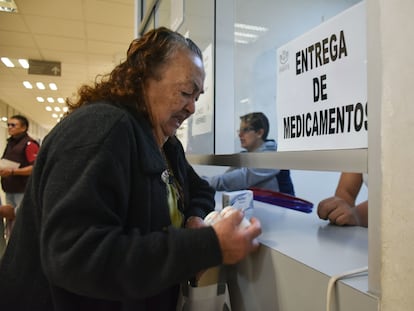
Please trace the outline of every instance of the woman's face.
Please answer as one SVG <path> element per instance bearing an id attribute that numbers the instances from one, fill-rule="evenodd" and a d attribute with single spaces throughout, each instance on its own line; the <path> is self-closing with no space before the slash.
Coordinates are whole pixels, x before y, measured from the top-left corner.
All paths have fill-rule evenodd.
<path id="1" fill-rule="evenodd" d="M 178 50 L 171 58 L 169 62 L 160 68 L 160 79 L 150 78 L 145 84 L 146 98 L 153 124 L 156 138 L 159 145 L 162 146 L 169 136 L 173 136 L 184 121 L 195 112 L 195 103 L 203 92 L 205 74 L 202 60 L 194 54 L 186 50 Z"/>
<path id="2" fill-rule="evenodd" d="M 239 133 L 239 137 L 241 145 L 241 147 L 245 149 L 249 152 L 252 152 L 261 146 L 263 142 L 262 138 L 264 130 L 262 129 L 256 131 L 250 124 L 243 121 L 241 121 L 240 126 Z"/>

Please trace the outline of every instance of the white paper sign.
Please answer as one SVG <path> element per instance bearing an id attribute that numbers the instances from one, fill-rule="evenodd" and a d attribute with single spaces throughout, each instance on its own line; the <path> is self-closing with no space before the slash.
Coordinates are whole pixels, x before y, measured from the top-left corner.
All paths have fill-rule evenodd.
<path id="1" fill-rule="evenodd" d="M 278 151 L 284 151 L 368 148 L 368 124 L 366 54 L 366 16 L 365 3 L 361 2 L 278 49 L 277 54 L 277 113 L 278 135 Z"/>
<path id="2" fill-rule="evenodd" d="M 193 118 L 192 125 L 192 136 L 208 133 L 212 131 L 213 105 L 213 69 L 212 50 L 212 46 L 210 43 L 203 52 L 203 59 L 205 71 L 204 90 L 204 94 L 201 95 L 196 103 L 196 109 L 194 115 L 191 117 Z"/>

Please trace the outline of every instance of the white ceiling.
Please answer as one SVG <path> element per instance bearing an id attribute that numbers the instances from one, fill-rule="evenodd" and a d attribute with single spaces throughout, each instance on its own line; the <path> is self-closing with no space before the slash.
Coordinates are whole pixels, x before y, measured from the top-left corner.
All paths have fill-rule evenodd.
<path id="1" fill-rule="evenodd" d="M 135 0 L 15 0 L 19 13 L 8 13 L 0 12 L 0 57 L 8 57 L 16 60 L 20 58 L 61 62 L 61 76 L 38 75 L 28 74 L 28 70 L 20 67 L 8 68 L 0 61 L 0 101 L 8 104 L 45 128 L 49 129 L 56 124 L 56 119 L 44 108 L 48 105 L 64 107 L 64 104 L 37 103 L 36 96 L 62 98 L 73 96 L 80 84 L 92 82 L 96 75 L 108 72 L 125 57 L 126 51 L 135 34 Z M 58 91 L 31 89 L 25 89 L 22 82 L 26 80 L 34 84 L 40 81 L 47 85 L 51 82 L 55 82 L 58 87 Z"/>

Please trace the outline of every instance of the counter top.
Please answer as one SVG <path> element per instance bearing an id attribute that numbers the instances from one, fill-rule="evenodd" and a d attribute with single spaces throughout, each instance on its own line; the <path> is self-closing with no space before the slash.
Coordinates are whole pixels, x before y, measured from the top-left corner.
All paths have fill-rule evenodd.
<path id="1" fill-rule="evenodd" d="M 354 226 L 344 227 L 332 225 L 327 221 L 319 219 L 316 212 L 317 206 L 313 206 L 313 211 L 309 214 L 257 201 L 254 202 L 253 216 L 259 219 L 262 225 L 262 233 L 259 240 L 262 244 L 330 277 L 368 266 L 368 228 Z M 341 281 L 362 292 L 368 292 L 368 273 L 344 279 Z M 218 192 L 216 196 L 216 207 L 221 209 L 221 199 L 222 193 Z"/>

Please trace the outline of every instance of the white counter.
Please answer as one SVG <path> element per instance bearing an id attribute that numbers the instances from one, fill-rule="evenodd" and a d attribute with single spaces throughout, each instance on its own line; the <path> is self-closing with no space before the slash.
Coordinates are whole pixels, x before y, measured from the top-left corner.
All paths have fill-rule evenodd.
<path id="1" fill-rule="evenodd" d="M 261 221 L 263 232 L 259 239 L 262 245 L 261 249 L 238 265 L 236 275 L 230 272 L 229 279 L 233 310 L 277 310 L 284 311 L 325 310 L 326 300 L 326 290 L 330 277 L 352 270 L 368 266 L 368 232 L 366 228 L 358 227 L 342 227 L 331 225 L 327 222 L 318 218 L 315 205 L 312 213 L 305 213 L 265 203 L 254 201 L 254 208 L 253 215 Z M 334 295 L 335 301 L 332 310 L 373 311 L 378 309 L 378 299 L 368 293 L 368 275 L 366 273 L 338 281 Z M 216 197 L 217 207 L 221 208 L 221 193 L 217 193 Z"/>

